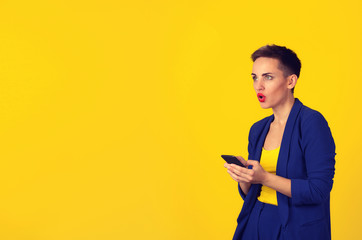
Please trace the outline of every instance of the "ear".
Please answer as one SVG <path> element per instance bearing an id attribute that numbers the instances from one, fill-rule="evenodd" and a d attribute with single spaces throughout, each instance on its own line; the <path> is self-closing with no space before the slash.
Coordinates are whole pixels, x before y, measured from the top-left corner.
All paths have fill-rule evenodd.
<path id="1" fill-rule="evenodd" d="M 288 79 L 288 89 L 293 89 L 295 86 L 297 82 L 298 78 L 295 74 L 293 74 L 289 76 Z"/>

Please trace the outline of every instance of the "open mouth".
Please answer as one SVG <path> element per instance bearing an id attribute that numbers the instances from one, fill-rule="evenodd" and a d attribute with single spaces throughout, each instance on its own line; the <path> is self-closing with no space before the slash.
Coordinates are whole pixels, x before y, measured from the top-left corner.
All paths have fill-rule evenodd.
<path id="1" fill-rule="evenodd" d="M 264 102 L 265 101 L 265 97 L 262 93 L 258 93 L 257 95 L 258 99 L 260 102 Z"/>

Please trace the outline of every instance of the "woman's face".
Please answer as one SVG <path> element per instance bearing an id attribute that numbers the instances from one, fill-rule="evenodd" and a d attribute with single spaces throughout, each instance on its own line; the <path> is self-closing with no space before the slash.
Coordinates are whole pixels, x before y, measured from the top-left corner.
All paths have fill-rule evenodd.
<path id="1" fill-rule="evenodd" d="M 253 85 L 262 108 L 274 108 L 288 100 L 288 94 L 292 94 L 289 82 L 291 75 L 285 78 L 283 71 L 279 67 L 279 61 L 278 59 L 263 57 L 259 57 L 254 62 L 252 71 Z"/>

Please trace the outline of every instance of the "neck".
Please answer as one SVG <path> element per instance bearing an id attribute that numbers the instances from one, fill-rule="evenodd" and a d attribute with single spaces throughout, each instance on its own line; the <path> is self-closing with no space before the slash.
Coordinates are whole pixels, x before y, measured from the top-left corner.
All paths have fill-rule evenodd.
<path id="1" fill-rule="evenodd" d="M 285 125 L 287 121 L 288 117 L 293 106 L 295 101 L 295 99 L 293 95 L 290 95 L 289 97 L 272 109 L 273 111 L 274 116 L 274 120 L 273 122 L 277 124 Z"/>

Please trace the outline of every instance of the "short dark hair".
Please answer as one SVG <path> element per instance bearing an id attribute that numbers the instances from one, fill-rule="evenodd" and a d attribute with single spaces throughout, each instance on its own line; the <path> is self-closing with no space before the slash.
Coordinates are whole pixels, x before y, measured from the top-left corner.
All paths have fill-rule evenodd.
<path id="1" fill-rule="evenodd" d="M 280 46 L 276 45 L 272 44 L 274 45 L 266 45 L 261 47 L 254 52 L 251 56 L 251 57 L 254 63 L 256 59 L 260 57 L 265 57 L 277 59 L 280 61 L 279 67 L 283 72 L 285 77 L 294 74 L 299 78 L 301 66 L 301 62 L 294 51 L 285 47 L 286 46 Z M 294 88 L 293 87 L 292 92 L 294 92 Z"/>

